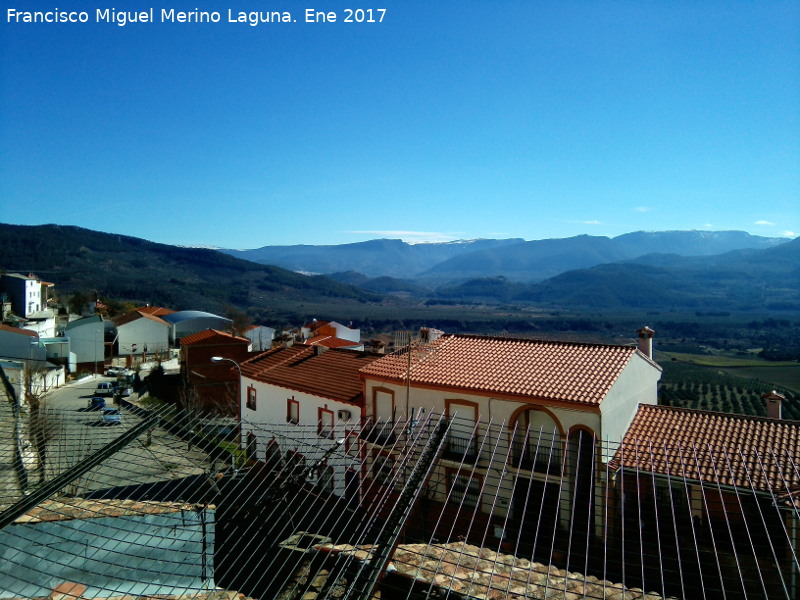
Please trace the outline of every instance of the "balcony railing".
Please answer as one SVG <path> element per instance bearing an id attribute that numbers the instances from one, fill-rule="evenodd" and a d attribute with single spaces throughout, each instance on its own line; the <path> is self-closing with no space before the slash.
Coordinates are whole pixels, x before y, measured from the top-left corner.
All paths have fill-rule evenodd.
<path id="1" fill-rule="evenodd" d="M 377 420 L 367 419 L 364 423 L 360 437 L 366 441 L 374 444 L 383 445 L 391 444 L 395 442 L 397 438 L 396 423 L 394 420 Z"/>
<path id="2" fill-rule="evenodd" d="M 558 440 L 552 442 L 548 439 L 546 444 L 544 439 L 540 441 L 535 438 L 530 437 L 526 440 L 515 440 L 512 447 L 512 463 L 516 468 L 552 475 L 562 475 L 562 467 L 561 453 L 559 449 L 549 444 L 561 444 Z"/>
<path id="3" fill-rule="evenodd" d="M 479 454 L 477 440 L 475 437 L 462 437 L 457 435 L 449 434 L 443 454 L 443 458 L 450 460 L 474 464 L 479 459 Z"/>

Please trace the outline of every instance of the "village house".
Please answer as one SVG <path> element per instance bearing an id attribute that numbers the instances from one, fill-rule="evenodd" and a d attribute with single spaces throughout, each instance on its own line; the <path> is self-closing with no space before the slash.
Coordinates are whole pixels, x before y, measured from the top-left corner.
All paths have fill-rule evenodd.
<path id="1" fill-rule="evenodd" d="M 111 340 L 114 336 L 112 322 L 103 320 L 102 316 L 96 315 L 94 316 L 81 318 L 71 321 L 66 325 L 64 337 L 68 338 L 70 343 L 70 352 L 74 357 L 74 363 L 71 356 L 70 368 L 71 372 L 88 371 L 95 373 L 103 373 L 107 352 L 110 358 L 110 344 L 106 344 L 106 331 L 110 333 Z"/>
<path id="2" fill-rule="evenodd" d="M 353 328 L 341 324 L 335 321 L 325 321 L 315 319 L 303 325 L 299 330 L 298 335 L 299 341 L 312 345 L 321 345 L 327 348 L 346 348 L 356 350 L 364 350 L 364 346 L 360 339 L 360 329 Z"/>
<path id="3" fill-rule="evenodd" d="M 162 309 L 158 307 L 141 307 L 113 319 L 118 333 L 116 350 L 119 356 L 152 355 L 156 353 L 166 353 L 169 347 L 171 325 L 161 317 L 174 312 L 167 309 Z"/>
<path id="4" fill-rule="evenodd" d="M 275 329 L 270 327 L 258 325 L 251 325 L 244 334 L 244 336 L 251 340 L 251 351 L 266 351 L 271 349 L 273 340 L 275 337 Z"/>
<path id="5" fill-rule="evenodd" d="M 587 535 L 600 533 L 596 498 L 605 485 L 601 467 L 613 457 L 602 442 L 621 440 L 640 404 L 656 404 L 661 369 L 652 359 L 652 330 L 644 327 L 639 333 L 639 345 L 610 345 L 462 335 L 441 335 L 430 342 L 412 344 L 363 368 L 367 449 L 366 476 L 378 481 L 393 481 L 409 431 L 430 411 L 441 413 L 452 421 L 444 452 L 426 492 L 431 498 L 458 500 L 476 508 L 475 516 L 500 523 L 493 535 L 498 538 L 533 531 L 550 531 L 551 541 L 560 529 L 585 530 Z M 372 484 L 367 494 L 383 493 Z"/>
<path id="6" fill-rule="evenodd" d="M 622 539 L 628 531 L 626 542 L 629 548 L 640 544 L 659 548 L 663 568 L 685 562 L 687 555 L 705 555 L 708 564 L 730 565 L 720 573 L 710 567 L 697 576 L 704 577 L 706 588 L 742 588 L 742 583 L 747 583 L 744 593 L 759 594 L 765 588 L 777 597 L 788 590 L 793 598 L 800 591 L 796 558 L 798 543 L 800 472 L 800 422 L 781 419 L 782 395 L 773 392 L 764 395 L 767 417 L 694 410 L 665 406 L 641 405 L 613 461 L 616 535 Z M 659 538 L 636 539 L 640 530 L 661 532 Z M 724 573 L 739 561 L 737 572 Z M 725 581 L 726 574 L 738 579 L 742 581 Z"/>
<path id="7" fill-rule="evenodd" d="M 358 493 L 360 472 L 360 441 L 358 435 L 365 408 L 360 370 L 381 356 L 355 351 L 296 344 L 274 349 L 242 363 L 242 394 L 241 398 L 242 436 L 249 457 L 271 465 L 285 460 L 290 470 L 323 461 L 312 475 L 311 482 L 338 496 Z M 338 450 L 335 456 L 326 456 L 333 448 Z"/>
<path id="8" fill-rule="evenodd" d="M 230 361 L 238 364 L 249 357 L 250 340 L 229 333 L 212 329 L 208 329 L 185 336 L 181 339 L 180 366 L 181 377 L 184 382 L 182 404 L 183 408 L 196 414 L 232 416 L 238 416 L 238 403 L 240 381 L 239 374 Z M 224 361 L 211 361 L 216 357 L 223 357 Z"/>
<path id="9" fill-rule="evenodd" d="M 19 317 L 28 318 L 31 314 L 46 310 L 49 298 L 49 291 L 55 284 L 40 281 L 34 274 L 23 275 L 18 273 L 2 273 L 0 277 L 0 291 L 7 296 L 11 303 L 13 312 Z"/>

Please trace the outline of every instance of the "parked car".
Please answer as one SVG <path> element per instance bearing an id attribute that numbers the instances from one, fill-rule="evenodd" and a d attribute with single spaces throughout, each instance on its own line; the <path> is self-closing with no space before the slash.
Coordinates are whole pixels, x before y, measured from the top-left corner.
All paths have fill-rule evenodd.
<path id="1" fill-rule="evenodd" d="M 91 397 L 88 402 L 88 410 L 99 410 L 105 408 L 106 404 L 105 398 L 101 397 Z"/>
<path id="2" fill-rule="evenodd" d="M 127 397 L 131 396 L 133 392 L 133 388 L 128 386 L 124 387 L 121 387 L 119 390 L 120 395 L 123 397 Z"/>
<path id="3" fill-rule="evenodd" d="M 103 409 L 102 418 L 101 416 L 103 424 L 109 425 L 122 424 L 122 415 L 120 410 L 116 408 L 107 407 Z"/>
<path id="4" fill-rule="evenodd" d="M 121 371 L 121 369 L 116 367 L 111 367 L 105 370 L 106 377 L 107 376 L 112 376 L 110 377 L 117 376 Z"/>
<path id="5" fill-rule="evenodd" d="M 114 385 L 110 382 L 102 382 L 97 385 L 95 392 L 95 396 L 106 396 L 104 397 L 112 396 L 114 392 Z"/>

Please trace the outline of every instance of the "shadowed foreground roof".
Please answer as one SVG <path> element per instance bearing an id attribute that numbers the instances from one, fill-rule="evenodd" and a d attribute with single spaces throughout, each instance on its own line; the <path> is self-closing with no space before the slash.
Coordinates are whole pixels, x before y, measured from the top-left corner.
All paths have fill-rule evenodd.
<path id="1" fill-rule="evenodd" d="M 402 544 L 398 546 L 388 567 L 390 572 L 445 590 L 480 600 L 514 598 L 543 600 L 548 598 L 601 599 L 662 600 L 663 596 L 655 592 L 646 593 L 639 589 L 630 589 L 621 584 L 577 573 L 572 573 L 551 565 L 546 565 L 461 542 L 445 544 Z M 350 554 L 362 561 L 371 559 L 372 546 L 331 545 L 327 544 L 315 547 L 324 552 Z"/>
<path id="2" fill-rule="evenodd" d="M 800 486 L 800 421 L 794 421 L 687 409 L 655 405 L 641 405 L 615 457 L 615 463 L 624 468 L 725 485 L 749 488 L 761 491 L 790 490 Z"/>
<path id="3" fill-rule="evenodd" d="M 609 391 L 623 370 L 635 355 L 644 356 L 636 347 L 626 346 L 489 337 L 466 335 L 446 335 L 431 343 L 412 350 L 410 375 L 411 383 L 456 388 L 478 392 L 496 393 L 597 405 Z M 409 358 L 406 351 L 400 351 L 383 358 L 361 371 L 367 376 L 385 380 L 406 381 Z"/>

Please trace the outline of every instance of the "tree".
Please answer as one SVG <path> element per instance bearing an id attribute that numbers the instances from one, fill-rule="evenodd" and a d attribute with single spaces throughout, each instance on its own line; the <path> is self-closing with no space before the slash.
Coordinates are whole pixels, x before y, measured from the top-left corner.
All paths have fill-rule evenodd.
<path id="1" fill-rule="evenodd" d="M 252 319 L 244 312 L 232 306 L 229 306 L 226 311 L 226 317 L 232 320 L 231 329 L 234 334 L 241 337 L 245 337 L 246 332 L 253 324 Z"/>

